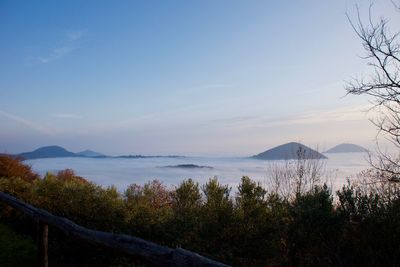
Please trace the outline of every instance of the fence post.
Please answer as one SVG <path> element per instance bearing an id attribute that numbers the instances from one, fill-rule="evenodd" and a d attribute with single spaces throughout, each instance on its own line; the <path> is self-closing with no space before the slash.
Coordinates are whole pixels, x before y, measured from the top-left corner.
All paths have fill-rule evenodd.
<path id="1" fill-rule="evenodd" d="M 39 267 L 48 267 L 48 225 L 40 221 L 38 223 L 38 238 L 37 242 L 38 250 L 38 263 Z"/>

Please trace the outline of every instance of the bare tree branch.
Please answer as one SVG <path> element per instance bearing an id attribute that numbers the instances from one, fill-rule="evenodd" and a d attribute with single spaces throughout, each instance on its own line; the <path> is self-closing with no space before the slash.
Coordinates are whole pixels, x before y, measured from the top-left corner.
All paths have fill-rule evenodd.
<path id="1" fill-rule="evenodd" d="M 356 6 L 357 12 L 356 20 L 352 20 L 347 13 L 347 17 L 351 26 L 359 38 L 366 53 L 363 59 L 367 60 L 367 65 L 373 69 L 372 74 L 366 78 L 354 78 L 344 85 L 348 95 L 366 95 L 372 97 L 372 110 L 376 111 L 379 116 L 370 120 L 377 128 L 377 139 L 380 134 L 400 149 L 400 32 L 391 33 L 387 19 L 381 18 L 376 22 L 373 18 L 372 13 L 373 5 L 369 6 L 368 18 L 365 23 L 361 18 L 359 6 Z M 370 164 L 383 176 L 393 181 L 400 181 L 400 158 L 391 156 L 387 153 L 382 151 L 377 143 L 377 160 L 373 161 L 370 156 Z M 398 4 L 391 0 L 396 9 L 400 10 L 400 3 Z"/>

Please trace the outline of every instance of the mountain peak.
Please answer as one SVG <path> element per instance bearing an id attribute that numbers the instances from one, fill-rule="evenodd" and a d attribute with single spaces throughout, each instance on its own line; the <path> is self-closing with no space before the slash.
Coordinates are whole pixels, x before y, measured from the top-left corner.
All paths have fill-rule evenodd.
<path id="1" fill-rule="evenodd" d="M 297 159 L 299 158 L 298 151 L 304 151 L 304 157 L 308 159 L 325 159 L 326 157 L 317 151 L 310 148 L 300 143 L 294 142 L 289 142 L 265 151 L 254 156 L 252 158 L 267 160 L 282 160 Z"/>
<path id="2" fill-rule="evenodd" d="M 368 150 L 358 145 L 349 143 L 343 143 L 338 145 L 337 145 L 326 151 L 325 153 L 353 153 L 368 152 Z"/>
<path id="3" fill-rule="evenodd" d="M 49 146 L 41 147 L 31 152 L 27 152 L 19 154 L 17 155 L 25 159 L 31 159 L 44 158 L 65 157 L 76 157 L 75 153 L 69 151 L 62 147 L 53 145 L 54 146 Z"/>
<path id="4" fill-rule="evenodd" d="M 60 146 L 54 145 L 50 145 L 52 146 L 47 146 L 41 147 L 33 151 L 33 152 L 38 151 L 47 151 L 45 150 L 49 151 L 51 150 L 54 151 L 67 151 L 66 149 Z"/>
<path id="5" fill-rule="evenodd" d="M 75 153 L 79 156 L 88 157 L 107 157 L 104 154 L 90 150 L 85 150 L 83 151 L 82 151 L 78 153 Z"/>

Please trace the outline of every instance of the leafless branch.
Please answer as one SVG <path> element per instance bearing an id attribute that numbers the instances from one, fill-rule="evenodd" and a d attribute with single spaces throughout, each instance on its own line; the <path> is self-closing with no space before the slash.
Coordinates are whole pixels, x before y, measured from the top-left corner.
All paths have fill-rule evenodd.
<path id="1" fill-rule="evenodd" d="M 366 78 L 354 78 L 346 83 L 345 87 L 348 95 L 366 95 L 372 97 L 372 109 L 380 115 L 370 121 L 378 128 L 378 134 L 383 136 L 394 144 L 400 149 L 400 39 L 400 32 L 392 33 L 389 28 L 388 20 L 384 18 L 374 20 L 372 14 L 373 6 L 370 4 L 367 21 L 361 18 L 359 7 L 356 5 L 357 13 L 356 19 L 353 21 L 347 13 L 347 17 L 351 26 L 359 38 L 366 53 L 363 59 L 367 60 L 367 65 L 373 69 L 372 74 Z M 389 156 L 387 153 L 382 152 L 378 145 L 378 155 L 376 161 L 370 160 L 371 165 L 377 170 L 381 172 L 386 172 L 390 177 L 390 179 L 400 180 L 400 159 Z M 395 8 L 399 9 L 400 5 L 392 1 Z"/>

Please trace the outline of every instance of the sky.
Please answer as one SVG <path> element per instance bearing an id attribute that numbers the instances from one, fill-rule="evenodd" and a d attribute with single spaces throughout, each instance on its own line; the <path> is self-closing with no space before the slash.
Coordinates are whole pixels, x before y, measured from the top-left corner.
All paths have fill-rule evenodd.
<path id="1" fill-rule="evenodd" d="M 377 130 L 368 120 L 375 115 L 367 112 L 370 99 L 360 96 L 345 96 L 344 82 L 360 75 L 368 75 L 370 70 L 362 58 L 364 51 L 346 16 L 356 19 L 355 4 L 359 5 L 361 17 L 366 19 L 370 2 L 351 0 L 324 1 L 316 0 L 294 1 L 29 1 L 3 1 L 0 6 L 0 152 L 18 153 L 49 145 L 60 145 L 73 152 L 89 149 L 113 155 L 124 154 L 164 155 L 168 154 L 220 156 L 238 156 L 255 154 L 279 144 L 295 141 L 324 150 L 344 141 L 369 146 L 373 145 Z M 400 25 L 400 13 L 395 11 L 390 0 L 373 1 L 372 14 L 375 19 L 383 16 L 390 19 L 390 25 Z"/>

